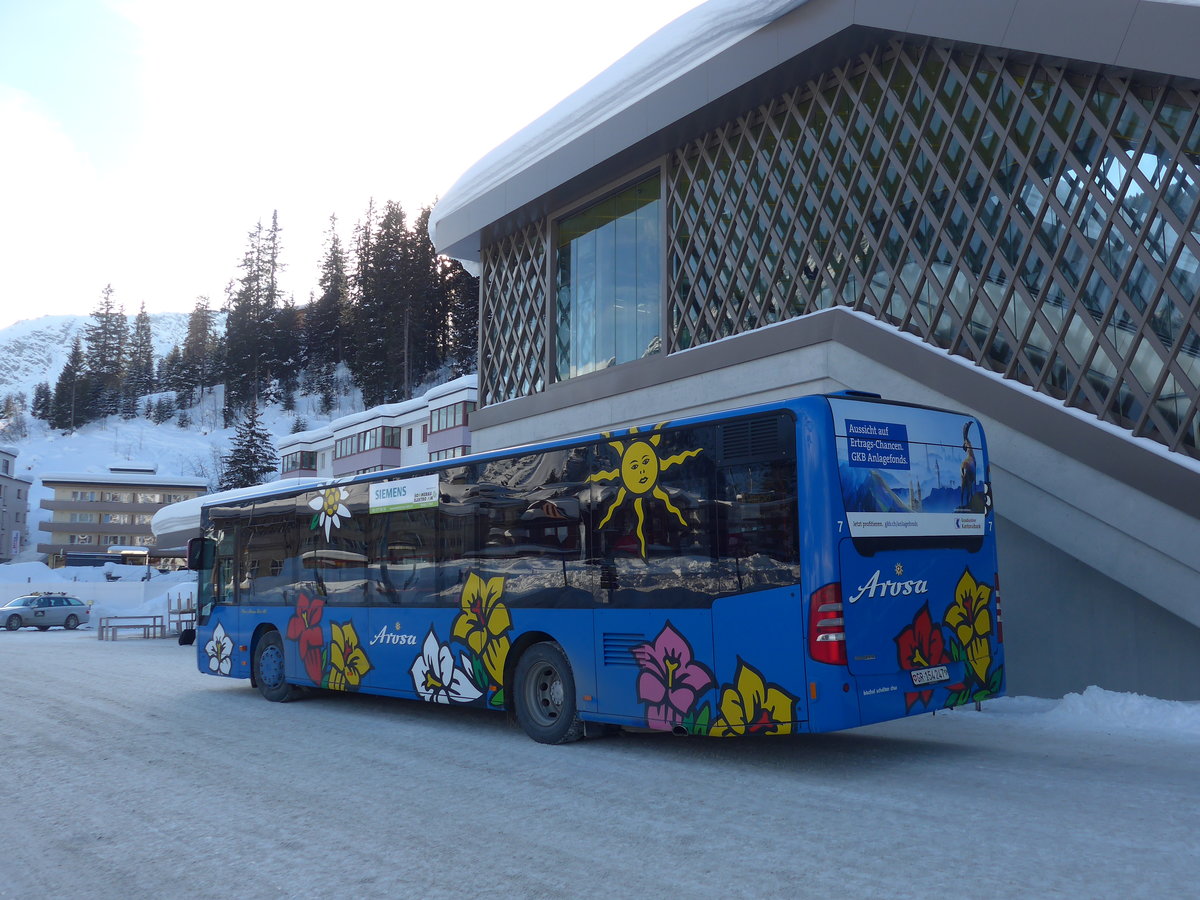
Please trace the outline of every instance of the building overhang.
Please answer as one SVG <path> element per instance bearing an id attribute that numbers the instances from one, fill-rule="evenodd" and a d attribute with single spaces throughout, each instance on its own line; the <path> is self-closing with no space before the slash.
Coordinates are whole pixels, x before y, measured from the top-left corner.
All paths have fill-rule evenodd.
<path id="1" fill-rule="evenodd" d="M 430 230 L 438 251 L 469 264 L 479 262 L 480 248 L 498 234 L 545 215 L 610 180 L 842 60 L 863 45 L 894 34 L 927 37 L 1200 82 L 1200 56 L 1195 49 L 1195 35 L 1200 34 L 1200 0 L 755 0 L 710 0 L 662 29 L 588 84 L 481 159 L 450 188 L 431 213 Z"/>

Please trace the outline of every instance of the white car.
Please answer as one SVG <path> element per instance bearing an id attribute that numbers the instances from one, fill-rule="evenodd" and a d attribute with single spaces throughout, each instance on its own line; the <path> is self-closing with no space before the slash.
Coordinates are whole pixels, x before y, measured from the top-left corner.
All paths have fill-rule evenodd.
<path id="1" fill-rule="evenodd" d="M 35 593 L 17 597 L 0 608 L 0 622 L 10 631 L 32 626 L 44 631 L 53 626 L 60 626 L 70 630 L 90 621 L 90 606 L 76 598 L 62 593 Z"/>

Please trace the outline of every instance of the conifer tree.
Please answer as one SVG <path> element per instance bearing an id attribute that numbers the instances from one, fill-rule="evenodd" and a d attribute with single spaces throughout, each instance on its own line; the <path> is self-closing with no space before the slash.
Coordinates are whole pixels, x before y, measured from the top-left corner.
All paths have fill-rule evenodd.
<path id="1" fill-rule="evenodd" d="M 51 415 L 53 396 L 48 382 L 39 382 L 34 389 L 33 401 L 30 412 L 34 418 L 44 421 L 48 421 Z"/>
<path id="2" fill-rule="evenodd" d="M 306 366 L 310 376 L 318 390 L 323 390 L 327 384 L 331 384 L 334 371 L 338 364 L 346 361 L 343 343 L 344 328 L 350 305 L 350 288 L 346 256 L 336 230 L 336 216 L 331 215 L 324 258 L 318 283 L 319 294 L 308 306 L 304 320 L 304 335 Z"/>
<path id="3" fill-rule="evenodd" d="M 72 349 L 55 385 L 49 421 L 53 428 L 63 430 L 73 430 L 84 421 L 81 411 L 90 391 L 88 376 L 85 370 L 84 355 L 80 339 L 76 337 Z"/>
<path id="4" fill-rule="evenodd" d="M 242 274 L 235 286 L 231 285 L 227 303 L 225 354 L 225 372 L 227 417 L 247 406 L 279 372 L 278 343 L 275 333 L 279 300 L 277 277 L 280 266 L 280 232 L 276 213 L 269 230 L 264 230 L 260 221 L 248 237 L 248 246 L 241 265 Z"/>
<path id="5" fill-rule="evenodd" d="M 408 319 L 407 349 L 410 359 L 410 383 L 415 386 L 440 367 L 447 354 L 449 339 L 447 312 L 445 308 L 446 296 L 441 288 L 437 253 L 429 234 L 428 226 L 431 209 L 425 206 L 420 212 L 408 237 L 412 281 L 407 301 L 409 310 Z"/>
<path id="6" fill-rule="evenodd" d="M 244 487 L 264 483 L 275 470 L 278 463 L 278 457 L 274 449 L 271 436 L 262 423 L 256 402 L 251 398 L 246 416 L 239 424 L 231 446 L 231 452 L 223 457 L 223 471 L 219 487 L 222 490 Z"/>
<path id="7" fill-rule="evenodd" d="M 288 297 L 281 302 L 273 317 L 272 330 L 274 341 L 272 370 L 283 394 L 293 393 L 298 389 L 300 372 L 305 367 L 304 344 L 302 337 L 302 317 L 292 298 Z"/>
<path id="8" fill-rule="evenodd" d="M 27 426 L 24 414 L 26 400 L 23 392 L 5 394 L 3 402 L 3 408 L 0 412 L 0 440 L 10 441 L 23 440 L 27 435 Z"/>
<path id="9" fill-rule="evenodd" d="M 123 393 L 120 404 L 120 415 L 123 420 L 131 420 L 137 417 L 138 413 L 138 395 L 131 391 L 127 391 Z"/>
<path id="10" fill-rule="evenodd" d="M 85 327 L 84 336 L 86 347 L 84 354 L 84 366 L 88 376 L 90 392 L 77 417 L 78 424 L 119 412 L 128 340 L 128 324 L 123 310 L 114 304 L 112 286 L 107 284 L 92 316 L 93 321 Z"/>
<path id="11" fill-rule="evenodd" d="M 135 317 L 129 344 L 123 392 L 134 397 L 135 407 L 137 398 L 155 391 L 155 367 L 152 330 L 150 318 L 143 303 Z"/>
<path id="12" fill-rule="evenodd" d="M 209 299 L 200 295 L 188 320 L 187 330 L 181 350 L 181 361 L 183 369 L 182 387 L 208 389 L 217 383 L 221 369 L 220 348 L 221 343 L 215 329 L 215 315 L 209 308 Z"/>
<path id="13" fill-rule="evenodd" d="M 443 362 L 450 364 L 452 375 L 457 376 L 477 371 L 479 301 L 479 279 L 468 272 L 458 261 L 443 256 L 438 258 L 437 275 L 438 288 L 442 296 L 441 309 L 445 318 L 446 340 Z"/>
<path id="14" fill-rule="evenodd" d="M 28 436 L 28 428 L 23 410 L 15 409 L 0 418 L 0 440 L 13 442 L 23 440 Z"/>
<path id="15" fill-rule="evenodd" d="M 170 420 L 174 415 L 176 411 L 174 399 L 161 394 L 154 402 L 150 419 L 154 424 L 159 425 L 163 424 Z"/>
<path id="16" fill-rule="evenodd" d="M 388 201 L 377 227 L 369 236 L 369 254 L 367 262 L 359 261 L 358 291 L 351 317 L 356 344 L 350 359 L 351 370 L 368 406 L 407 398 L 414 374 L 412 365 L 411 340 L 414 318 L 413 305 L 421 294 L 421 280 L 414 267 L 411 236 L 405 225 L 405 215 L 399 203 Z"/>

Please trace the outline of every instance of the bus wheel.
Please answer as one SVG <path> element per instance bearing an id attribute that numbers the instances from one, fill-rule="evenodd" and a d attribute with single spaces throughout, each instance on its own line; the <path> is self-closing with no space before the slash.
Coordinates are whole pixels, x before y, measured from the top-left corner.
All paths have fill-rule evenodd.
<path id="1" fill-rule="evenodd" d="M 558 643 L 544 642 L 530 647 L 521 657 L 516 668 L 514 703 L 517 720 L 530 737 L 541 743 L 558 744 L 578 740 L 584 734 L 584 724 L 577 714 L 575 684 L 569 662 Z"/>
<path id="2" fill-rule="evenodd" d="M 292 698 L 293 686 L 286 682 L 284 668 L 284 653 L 282 639 L 277 631 L 270 631 L 262 636 L 256 646 L 253 661 L 253 673 L 255 682 L 263 697 L 272 702 L 284 702 Z"/>

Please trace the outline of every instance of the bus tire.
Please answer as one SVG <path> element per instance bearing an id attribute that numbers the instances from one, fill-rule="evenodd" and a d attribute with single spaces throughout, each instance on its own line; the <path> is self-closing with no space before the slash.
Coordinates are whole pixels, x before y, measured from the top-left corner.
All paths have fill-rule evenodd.
<path id="1" fill-rule="evenodd" d="M 553 642 L 543 642 L 531 646 L 521 657 L 516 667 L 514 705 L 517 720 L 526 733 L 536 741 L 549 744 L 558 744 L 576 741 L 584 735 L 584 724 L 578 716 L 574 678 L 568 659 L 560 646 Z"/>
<path id="2" fill-rule="evenodd" d="M 293 686 L 285 680 L 284 651 L 282 639 L 278 631 L 272 630 L 262 635 L 255 647 L 252 671 L 257 688 L 265 699 L 274 702 L 286 702 L 293 697 Z"/>

